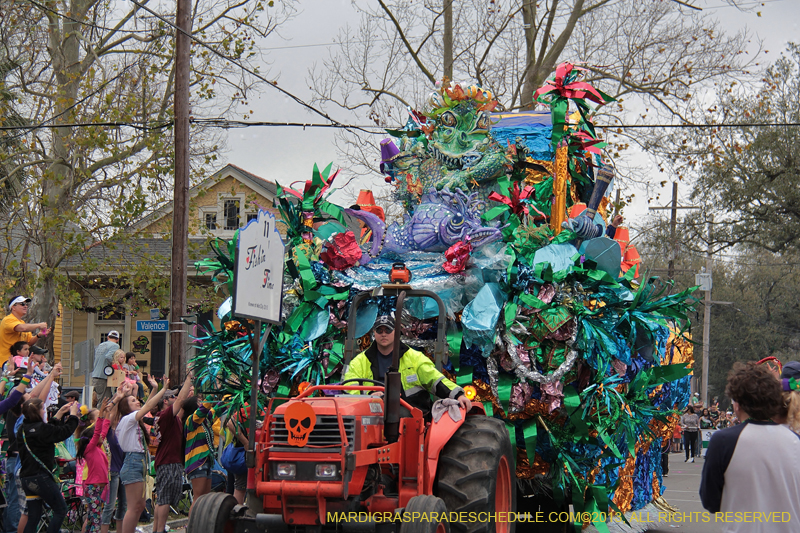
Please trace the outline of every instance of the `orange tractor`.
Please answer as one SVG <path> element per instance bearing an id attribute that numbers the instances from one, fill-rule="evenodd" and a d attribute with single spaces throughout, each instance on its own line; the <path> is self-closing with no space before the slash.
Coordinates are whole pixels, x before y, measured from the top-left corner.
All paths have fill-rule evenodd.
<path id="1" fill-rule="evenodd" d="M 271 401 L 261 430 L 256 431 L 253 467 L 249 469 L 246 505 L 238 505 L 232 496 L 215 492 L 196 499 L 187 526 L 188 533 L 256 532 L 261 531 L 317 532 L 338 530 L 362 533 L 417 532 L 445 533 L 449 531 L 513 533 L 514 523 L 508 515 L 516 510 L 516 483 L 510 437 L 503 421 L 486 416 L 482 405 L 477 403 L 457 421 L 446 413 L 437 422 L 427 421 L 422 412 L 401 398 L 401 376 L 398 370 L 400 334 L 396 335 L 392 362 L 383 384 L 373 380 L 349 380 L 338 385 L 313 386 L 283 403 Z M 398 284 L 386 284 L 371 292 L 358 293 L 352 302 L 344 356 L 346 366 L 355 355 L 356 342 L 354 335 L 358 305 L 371 295 L 397 296 L 396 315 L 399 321 L 406 297 L 431 297 L 439 304 L 439 318 L 434 363 L 440 370 L 444 360 L 446 315 L 443 301 L 434 293 Z"/>

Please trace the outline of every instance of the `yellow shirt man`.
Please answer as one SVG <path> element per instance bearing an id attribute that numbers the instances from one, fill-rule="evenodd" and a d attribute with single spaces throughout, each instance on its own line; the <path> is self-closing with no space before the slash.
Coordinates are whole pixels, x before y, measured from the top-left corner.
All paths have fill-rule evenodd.
<path id="1" fill-rule="evenodd" d="M 40 338 L 46 337 L 48 332 L 46 323 L 27 324 L 22 319 L 27 313 L 31 299 L 21 296 L 15 296 L 9 303 L 9 307 L 10 313 L 0 321 L 0 365 L 4 364 L 10 357 L 10 348 L 15 342 L 24 341 L 30 344 L 36 344 Z M 42 331 L 35 335 L 32 332 L 40 328 Z"/>

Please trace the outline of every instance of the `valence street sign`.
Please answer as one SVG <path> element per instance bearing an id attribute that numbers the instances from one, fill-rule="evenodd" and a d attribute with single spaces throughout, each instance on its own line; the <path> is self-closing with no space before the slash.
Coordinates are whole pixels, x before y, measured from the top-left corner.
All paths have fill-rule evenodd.
<path id="1" fill-rule="evenodd" d="M 275 216 L 269 211 L 259 210 L 258 217 L 252 220 L 239 231 L 235 260 L 235 271 L 233 305 L 233 314 L 238 317 L 247 318 L 273 324 L 281 324 L 283 276 L 285 247 L 277 228 Z"/>
<path id="2" fill-rule="evenodd" d="M 136 332 L 164 332 L 169 331 L 169 320 L 136 320 Z"/>

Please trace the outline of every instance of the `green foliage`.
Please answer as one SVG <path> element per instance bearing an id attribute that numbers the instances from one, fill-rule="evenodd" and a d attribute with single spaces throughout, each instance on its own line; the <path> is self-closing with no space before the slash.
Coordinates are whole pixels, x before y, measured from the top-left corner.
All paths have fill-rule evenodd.
<path id="1" fill-rule="evenodd" d="M 738 87 L 733 83 L 719 96 L 720 103 L 707 111 L 703 119 L 708 124 L 742 123 L 754 126 L 704 128 L 671 138 L 669 156 L 680 170 L 680 176 L 696 177 L 693 187 L 692 202 L 703 206 L 703 212 L 691 218 L 697 235 L 706 233 L 704 222 L 714 215 L 714 241 L 727 246 L 740 244 L 778 252 L 800 250 L 800 157 L 800 128 L 796 126 L 800 121 L 800 46 L 791 43 L 786 53 L 765 71 L 761 89 L 755 92 L 737 91 Z M 764 127 L 757 124 L 795 124 L 783 126 Z"/>
<path id="2" fill-rule="evenodd" d="M 736 361 L 752 361 L 775 355 L 784 362 L 800 359 L 800 330 L 797 319 L 800 307 L 800 257 L 796 254 L 773 254 L 764 250 L 746 249 L 722 252 L 716 255 L 712 266 L 713 278 L 712 301 L 731 302 L 730 305 L 713 305 L 711 309 L 711 336 L 709 340 L 709 398 L 716 396 L 723 400 L 727 374 Z M 662 224 L 638 233 L 643 240 L 636 242 L 645 270 L 662 275 L 666 274 L 667 262 L 672 250 L 669 242 L 668 225 Z M 706 263 L 703 255 L 693 252 L 685 241 L 691 236 L 683 232 L 684 226 L 679 221 L 678 246 L 679 251 L 675 263 L 676 290 L 693 286 L 695 282 L 694 275 Z M 701 299 L 692 320 L 694 327 L 691 331 L 694 342 L 695 370 L 699 380 L 702 370 L 702 358 L 704 306 L 702 300 L 704 293 L 694 292 L 695 296 Z"/>
<path id="3" fill-rule="evenodd" d="M 168 280 L 162 260 L 148 261 L 146 251 L 114 282 L 108 281 L 121 267 L 115 254 L 105 261 L 91 251 L 105 243 L 123 249 L 135 243 L 135 223 L 172 199 L 174 164 L 171 127 L 173 117 L 174 65 L 174 37 L 172 29 L 156 16 L 141 17 L 148 10 L 162 9 L 160 16 L 171 19 L 171 8 L 96 2 L 37 4 L 4 1 L 0 43 L 9 56 L 0 59 L 0 123 L 7 125 L 17 122 L 42 125 L 0 137 L 0 175 L 25 175 L 25 187 L 12 196 L 5 211 L 0 258 L 4 273 L 18 291 L 35 294 L 32 316 L 53 323 L 59 295 L 76 304 L 79 288 L 59 272 L 67 260 L 73 273 L 97 273 L 107 295 L 100 298 L 111 303 L 123 295 L 151 305 L 164 301 Z M 257 58 L 256 36 L 265 36 L 294 11 L 290 4 L 282 4 L 260 20 L 265 5 L 257 1 L 201 1 L 195 5 L 195 36 L 212 43 L 220 53 L 246 62 Z M 195 100 L 192 112 L 196 116 L 208 112 L 197 100 L 209 100 L 218 108 L 208 111 L 215 116 L 244 101 L 255 81 L 219 54 L 199 53 L 196 44 L 192 52 L 190 90 Z M 194 126 L 190 156 L 198 163 L 191 173 L 194 180 L 205 177 L 216 160 L 219 135 Z M 125 127 L 80 125 L 113 121 L 129 125 Z M 81 307 L 95 307 L 94 303 L 82 302 Z M 75 258 L 85 259 L 81 265 L 75 265 Z"/>

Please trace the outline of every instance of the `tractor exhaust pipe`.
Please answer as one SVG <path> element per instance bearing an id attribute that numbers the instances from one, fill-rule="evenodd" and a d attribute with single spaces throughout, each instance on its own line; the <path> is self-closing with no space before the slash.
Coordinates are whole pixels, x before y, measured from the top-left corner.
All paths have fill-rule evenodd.
<path id="1" fill-rule="evenodd" d="M 384 409 L 385 413 L 384 430 L 385 437 L 388 443 L 398 442 L 399 434 L 400 412 L 400 401 L 402 386 L 401 376 L 399 372 L 400 346 L 400 324 L 406 292 L 401 291 L 397 299 L 395 315 L 395 333 L 392 360 L 391 365 L 385 376 L 385 404 Z"/>

